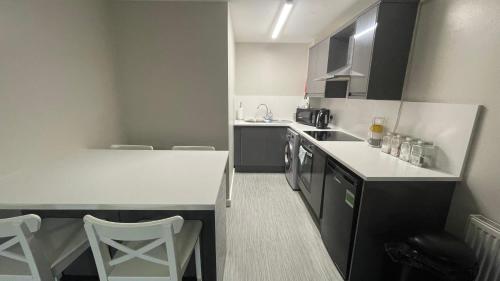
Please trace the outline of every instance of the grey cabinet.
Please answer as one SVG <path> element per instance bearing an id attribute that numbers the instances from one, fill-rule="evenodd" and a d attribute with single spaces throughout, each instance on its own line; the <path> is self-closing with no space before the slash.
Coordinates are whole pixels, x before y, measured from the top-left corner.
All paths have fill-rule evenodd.
<path id="1" fill-rule="evenodd" d="M 311 180 L 310 205 L 318 219 L 321 219 L 321 214 L 322 204 L 324 185 L 325 174 L 326 160 L 326 154 L 322 150 L 317 147 L 315 147 L 313 151 L 313 162 Z"/>
<path id="2" fill-rule="evenodd" d="M 400 100 L 402 95 L 408 60 L 413 36 L 413 32 L 418 8 L 418 4 L 413 2 L 405 3 L 406 2 L 381 2 L 378 9 L 376 33 L 374 38 L 367 95 L 366 98 L 370 99 L 385 100 Z"/>
<path id="3" fill-rule="evenodd" d="M 348 94 L 349 81 L 347 80 L 343 80 L 339 81 L 327 81 L 325 87 L 325 92 L 324 97 L 327 98 L 346 98 Z"/>
<path id="4" fill-rule="evenodd" d="M 286 127 L 239 127 L 234 127 L 234 152 L 235 168 L 237 172 L 284 172 L 284 161 L 286 138 Z"/>
<path id="5" fill-rule="evenodd" d="M 364 181 L 356 176 L 353 172 L 333 158 L 329 158 L 326 168 L 326 177 L 324 181 L 323 202 L 320 224 L 322 239 L 333 261 L 337 266 L 345 280 L 354 281 L 374 281 L 399 280 L 399 265 L 390 260 L 385 251 L 385 243 L 393 241 L 399 241 L 417 233 L 429 231 L 439 231 L 444 228 L 451 200 L 456 182 L 410 181 Z"/>
<path id="6" fill-rule="evenodd" d="M 306 87 L 306 92 L 311 96 L 322 97 L 325 93 L 325 81 L 316 81 L 315 79 L 326 74 L 327 70 L 329 48 L 330 40 L 326 39 L 309 48 L 308 73 Z"/>
<path id="7" fill-rule="evenodd" d="M 366 96 L 368 91 L 368 85 L 370 74 L 370 69 L 375 32 L 377 25 L 377 21 L 378 7 L 375 7 L 359 17 L 355 24 L 355 28 L 356 32 L 353 36 L 352 65 L 352 71 L 364 75 L 360 77 L 352 77 L 349 86 L 349 92 L 351 96 Z"/>
<path id="8" fill-rule="evenodd" d="M 339 69 L 349 69 L 349 73 L 326 82 L 325 93 L 326 98 L 336 98 L 343 97 L 345 92 L 349 98 L 355 98 L 385 100 L 397 100 L 401 99 L 413 34 L 418 5 L 415 1 L 381 1 L 348 23 L 345 28 L 336 33 L 330 38 L 328 64 L 327 72 L 334 72 Z"/>

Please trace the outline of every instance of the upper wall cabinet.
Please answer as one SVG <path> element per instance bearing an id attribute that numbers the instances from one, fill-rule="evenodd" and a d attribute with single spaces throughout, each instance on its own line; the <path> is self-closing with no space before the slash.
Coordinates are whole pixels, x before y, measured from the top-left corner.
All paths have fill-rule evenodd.
<path id="1" fill-rule="evenodd" d="M 411 44 L 418 5 L 417 1 L 409 1 L 387 0 L 376 4 L 348 23 L 339 31 L 330 37 L 326 72 L 319 73 L 309 72 L 308 85 L 309 81 L 324 82 L 324 87 L 315 91 L 324 90 L 320 93 L 328 98 L 344 98 L 342 97 L 384 100 L 400 100 L 401 98 Z M 310 61 L 310 66 L 319 63 Z"/>
<path id="2" fill-rule="evenodd" d="M 325 90 L 326 81 L 318 81 L 315 79 L 326 74 L 327 70 L 329 50 L 330 39 L 325 39 L 309 49 L 308 80 L 307 78 L 306 91 L 310 96 L 324 96 Z"/>

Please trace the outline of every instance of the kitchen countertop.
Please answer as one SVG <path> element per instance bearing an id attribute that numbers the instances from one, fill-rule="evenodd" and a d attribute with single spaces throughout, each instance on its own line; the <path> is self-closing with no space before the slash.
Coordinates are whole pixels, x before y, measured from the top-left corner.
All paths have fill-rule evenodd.
<path id="1" fill-rule="evenodd" d="M 82 150 L 61 160 L 51 163 L 40 169 L 20 171 L 0 178 L 0 209 L 73 210 L 214 210 L 219 192 L 223 182 L 228 156 L 228 151 L 187 151 L 155 150 L 151 151 L 141 150 Z"/>
<path id="2" fill-rule="evenodd" d="M 402 161 L 390 155 L 381 152 L 379 148 L 370 147 L 366 142 L 346 141 L 319 141 L 304 133 L 306 131 L 324 131 L 311 126 L 300 124 L 295 122 L 289 123 L 255 123 L 238 120 L 234 122 L 234 126 L 266 126 L 287 127 L 292 129 L 321 149 L 330 156 L 348 168 L 366 181 L 461 181 L 461 176 L 432 169 L 417 167 L 407 162 Z M 341 131 L 349 134 L 349 132 L 330 124 L 326 131 L 331 130 Z"/>

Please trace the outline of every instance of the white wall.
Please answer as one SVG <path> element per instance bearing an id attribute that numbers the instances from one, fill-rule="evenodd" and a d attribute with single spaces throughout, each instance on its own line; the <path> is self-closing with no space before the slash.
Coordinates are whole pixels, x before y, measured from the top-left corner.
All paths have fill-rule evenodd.
<path id="1" fill-rule="evenodd" d="M 409 77 L 405 94 L 405 99 L 413 101 L 424 101 L 481 104 L 485 107 L 470 158 L 465 181 L 457 187 L 448 220 L 448 228 L 456 233 L 462 233 L 468 214 L 478 212 L 500 222 L 500 187 L 498 175 L 500 164 L 500 150 L 497 146 L 500 142 L 500 133 L 498 121 L 500 120 L 500 96 L 498 92 L 500 88 L 500 16 L 500 2 L 496 0 L 427 0 L 422 3 L 415 44 L 409 68 Z"/>
<path id="2" fill-rule="evenodd" d="M 119 94 L 123 109 L 122 121 L 128 144 L 149 144 L 159 148 L 167 149 L 174 145 L 213 145 L 220 150 L 228 150 L 228 53 L 227 2 L 179 2 L 157 1 L 112 1 L 111 8 L 113 16 L 113 30 L 115 38 L 116 64 Z"/>
<path id="3" fill-rule="evenodd" d="M 97 0 L 41 0 L 1 0 L 0 5 L 0 149 L 0 175 L 10 173 L 20 169 L 43 163 L 51 159 L 63 156 L 75 149 L 90 147 L 106 147 L 115 142 L 119 142 L 121 137 L 118 119 L 118 109 L 115 94 L 111 44 L 109 34 L 105 2 Z"/>
<path id="4" fill-rule="evenodd" d="M 307 76 L 308 44 L 282 43 L 236 43 L 236 81 L 235 100 L 234 105 L 236 110 L 239 106 L 241 101 L 245 110 L 245 117 L 250 118 L 255 116 L 257 104 L 267 103 L 274 114 L 275 118 L 286 119 L 291 119 L 296 107 L 303 100 L 305 85 Z M 259 112 L 259 117 L 264 112 Z"/>

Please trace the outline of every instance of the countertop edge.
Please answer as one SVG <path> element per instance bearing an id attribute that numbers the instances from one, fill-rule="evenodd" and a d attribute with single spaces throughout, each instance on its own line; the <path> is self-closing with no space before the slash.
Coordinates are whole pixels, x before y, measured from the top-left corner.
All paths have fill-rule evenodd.
<path id="1" fill-rule="evenodd" d="M 133 204 L 114 205 L 88 204 L 74 204 L 62 205 L 42 204 L 38 205 L 26 204 L 22 204 L 6 205 L 0 205 L 0 210 L 57 210 L 74 211 L 78 210 L 83 211 L 83 210 L 94 211 L 145 211 L 143 210 L 152 211 L 192 211 L 215 211 L 215 204 L 204 204 L 182 205 L 184 204 L 176 205 L 163 205 Z"/>
<path id="2" fill-rule="evenodd" d="M 325 153 L 349 169 L 364 180 L 372 182 L 381 182 L 385 181 L 390 182 L 404 181 L 437 182 L 458 182 L 462 180 L 462 177 L 450 174 L 445 175 L 447 176 L 423 177 L 375 177 L 367 176 L 344 161 L 345 160 L 340 159 L 331 152 L 323 147 L 319 141 L 308 135 L 298 128 L 293 126 L 299 123 L 293 122 L 288 124 L 278 123 L 253 123 L 240 120 L 235 120 L 233 127 L 286 127 L 296 132 L 320 148 Z M 309 125 L 311 131 L 322 131 L 335 130 L 344 132 L 350 134 L 341 128 L 333 126 L 328 129 L 318 129 Z M 447 174 L 444 172 L 434 170 L 436 172 Z M 302 127 L 307 125 L 298 124 Z"/>

